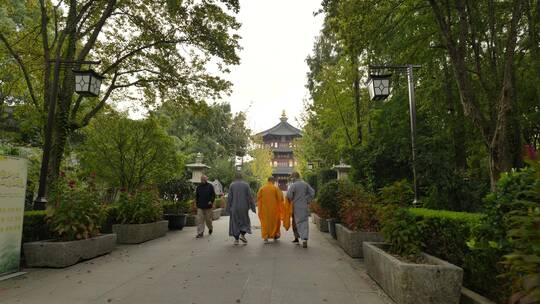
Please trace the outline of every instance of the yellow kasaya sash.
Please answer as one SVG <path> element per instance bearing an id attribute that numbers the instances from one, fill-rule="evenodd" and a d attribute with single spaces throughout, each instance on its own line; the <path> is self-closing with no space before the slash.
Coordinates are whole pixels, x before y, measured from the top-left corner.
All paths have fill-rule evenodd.
<path id="1" fill-rule="evenodd" d="M 286 196 L 280 205 L 280 214 L 284 229 L 288 231 L 290 228 L 291 224 L 292 208 L 292 204 Z"/>

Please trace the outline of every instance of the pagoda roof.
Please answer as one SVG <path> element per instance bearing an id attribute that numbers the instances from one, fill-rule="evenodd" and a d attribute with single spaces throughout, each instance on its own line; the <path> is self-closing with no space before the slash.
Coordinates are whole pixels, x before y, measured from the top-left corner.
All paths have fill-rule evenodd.
<path id="1" fill-rule="evenodd" d="M 284 111 L 280 119 L 280 123 L 269 129 L 256 134 L 263 137 L 270 135 L 281 136 L 302 136 L 302 131 L 299 129 L 293 126 L 287 122 L 288 119 Z"/>

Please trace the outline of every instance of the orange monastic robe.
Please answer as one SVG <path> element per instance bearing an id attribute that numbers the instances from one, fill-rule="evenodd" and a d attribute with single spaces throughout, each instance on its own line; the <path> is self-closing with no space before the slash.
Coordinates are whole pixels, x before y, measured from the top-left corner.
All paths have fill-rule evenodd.
<path id="1" fill-rule="evenodd" d="M 257 197 L 258 215 L 261 223 L 262 239 L 275 238 L 280 236 L 281 219 L 281 215 L 283 200 L 283 194 L 280 189 L 269 182 L 259 190 Z"/>

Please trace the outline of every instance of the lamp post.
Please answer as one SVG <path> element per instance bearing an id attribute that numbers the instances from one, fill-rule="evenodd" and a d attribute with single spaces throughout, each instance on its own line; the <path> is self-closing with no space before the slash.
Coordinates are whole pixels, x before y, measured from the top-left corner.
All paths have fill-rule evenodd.
<path id="1" fill-rule="evenodd" d="M 367 84 L 371 100 L 384 100 L 391 94 L 391 83 L 390 79 L 391 75 L 390 71 L 401 73 L 406 72 L 408 81 L 408 92 L 410 116 L 411 138 L 412 167 L 413 175 L 414 200 L 412 205 L 416 206 L 419 202 L 416 166 L 416 114 L 415 91 L 413 69 L 422 67 L 419 65 L 408 64 L 406 65 L 373 65 L 369 66 L 369 78 Z M 373 73 L 372 71 L 377 71 Z"/>
<path id="2" fill-rule="evenodd" d="M 314 168 L 314 166 L 313 161 L 312 163 L 311 161 L 307 163 L 307 166 L 308 170 L 312 171 Z"/>
<path id="3" fill-rule="evenodd" d="M 57 71 L 61 68 L 66 70 L 71 69 L 75 77 L 75 92 L 82 96 L 90 96 L 97 97 L 99 94 L 101 84 L 103 77 L 92 70 L 74 70 L 84 64 L 88 65 L 99 64 L 101 61 L 60 61 L 56 67 Z M 50 152 L 52 145 L 52 141 L 53 125 L 55 116 L 56 94 L 52 94 L 53 96 L 48 111 L 47 123 L 45 132 L 42 161 L 40 171 L 38 193 L 34 202 L 34 210 L 45 210 L 47 202 L 46 195 L 47 178 L 49 166 Z M 57 92 L 57 88 L 53 88 L 53 92 Z M 51 59 L 51 63 L 55 63 L 57 62 Z"/>

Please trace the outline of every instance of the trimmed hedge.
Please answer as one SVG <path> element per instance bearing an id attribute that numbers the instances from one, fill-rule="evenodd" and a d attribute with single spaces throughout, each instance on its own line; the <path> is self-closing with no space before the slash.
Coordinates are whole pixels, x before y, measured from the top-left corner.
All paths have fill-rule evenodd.
<path id="1" fill-rule="evenodd" d="M 52 233 L 49 228 L 46 221 L 46 211 L 24 211 L 23 230 L 23 243 L 28 242 L 39 241 L 53 238 L 52 237 Z"/>
<path id="2" fill-rule="evenodd" d="M 464 286 L 496 301 L 504 299 L 507 289 L 502 281 L 496 277 L 502 273 L 499 265 L 500 257 L 495 250 L 488 252 L 484 250 L 478 250 L 470 249 L 467 244 L 474 236 L 475 229 L 482 221 L 485 215 L 476 213 L 457 212 L 425 209 L 419 208 L 406 209 L 408 214 L 414 218 L 417 225 L 421 230 L 422 246 L 423 251 L 447 261 L 463 268 L 464 272 Z M 407 226 L 402 228 L 406 230 Z"/>

